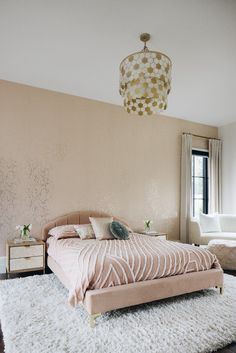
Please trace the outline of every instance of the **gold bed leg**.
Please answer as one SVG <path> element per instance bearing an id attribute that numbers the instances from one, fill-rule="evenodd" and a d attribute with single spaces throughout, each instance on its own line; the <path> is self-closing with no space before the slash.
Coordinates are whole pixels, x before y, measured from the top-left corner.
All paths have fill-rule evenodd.
<path id="1" fill-rule="evenodd" d="M 100 313 L 96 313 L 98 314 L 93 314 L 89 316 L 89 324 L 91 328 L 94 328 L 96 323 L 96 318 L 100 316 L 102 314 Z"/>
<path id="2" fill-rule="evenodd" d="M 215 286 L 215 288 L 219 288 L 220 290 L 220 294 L 223 294 L 224 290 L 223 286 Z"/>

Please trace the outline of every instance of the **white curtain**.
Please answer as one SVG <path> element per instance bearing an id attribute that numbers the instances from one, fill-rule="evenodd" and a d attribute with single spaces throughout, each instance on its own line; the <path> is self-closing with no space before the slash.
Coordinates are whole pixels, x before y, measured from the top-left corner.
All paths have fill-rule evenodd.
<path id="1" fill-rule="evenodd" d="M 181 166 L 181 185 L 180 220 L 180 240 L 185 243 L 189 243 L 189 222 L 191 218 L 192 212 L 192 136 L 189 134 L 182 134 L 182 143 Z"/>
<path id="2" fill-rule="evenodd" d="M 213 213 L 218 212 L 219 214 L 222 210 L 221 190 L 222 176 L 221 178 L 222 170 L 222 141 L 220 140 L 210 139 L 209 142 L 209 213 Z"/>

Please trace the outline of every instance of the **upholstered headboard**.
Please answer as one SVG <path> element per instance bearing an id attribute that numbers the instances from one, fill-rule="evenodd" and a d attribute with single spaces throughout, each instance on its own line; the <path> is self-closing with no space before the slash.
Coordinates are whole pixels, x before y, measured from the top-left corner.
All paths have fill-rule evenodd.
<path id="1" fill-rule="evenodd" d="M 42 228 L 41 236 L 42 240 L 46 241 L 49 236 L 48 234 L 49 230 L 57 226 L 69 224 L 86 224 L 90 223 L 89 218 L 90 217 L 104 217 L 109 216 L 111 215 L 102 212 L 92 211 L 77 211 L 58 217 L 44 225 Z M 127 225 L 128 225 L 125 221 L 121 220 L 120 221 L 122 222 Z M 119 220 L 118 218 L 114 217 L 115 220 Z"/>

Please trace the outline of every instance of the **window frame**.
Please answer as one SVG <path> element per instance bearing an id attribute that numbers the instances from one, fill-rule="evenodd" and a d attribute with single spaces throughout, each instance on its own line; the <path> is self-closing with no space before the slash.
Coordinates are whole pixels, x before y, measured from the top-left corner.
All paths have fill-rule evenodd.
<path id="1" fill-rule="evenodd" d="M 204 159 L 203 157 L 203 176 L 196 176 L 192 174 L 192 216 L 196 218 L 195 209 L 195 200 L 203 200 L 203 213 L 208 214 L 209 200 L 209 171 L 208 164 L 209 152 L 195 149 L 192 149 L 192 157 L 194 156 L 198 156 L 205 157 Z M 194 182 L 194 178 L 202 178 L 203 180 L 203 198 L 201 199 L 196 198 L 194 194 L 194 188 L 195 184 Z M 192 158 L 192 165 L 191 164 L 192 172 L 194 169 L 194 158 Z"/>

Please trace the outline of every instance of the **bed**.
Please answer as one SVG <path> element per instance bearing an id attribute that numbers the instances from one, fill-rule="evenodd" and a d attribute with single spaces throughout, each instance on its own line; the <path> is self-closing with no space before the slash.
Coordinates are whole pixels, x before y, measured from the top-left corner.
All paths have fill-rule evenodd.
<path id="1" fill-rule="evenodd" d="M 105 213 L 89 211 L 78 211 L 59 217 L 44 225 L 42 229 L 42 239 L 47 242 L 48 253 L 47 263 L 50 268 L 69 291 L 70 295 L 69 299 L 72 305 L 82 302 L 89 315 L 90 326 L 94 327 L 96 318 L 103 313 L 113 310 L 167 298 L 214 287 L 219 288 L 221 294 L 223 291 L 223 272 L 216 258 L 205 250 L 190 245 L 155 239 L 151 237 L 135 233 L 130 235 L 130 240 L 89 240 L 71 239 L 53 240 L 48 233 L 51 229 L 57 226 L 71 224 L 89 224 L 89 217 L 107 217 Z M 127 246 L 134 252 L 140 249 L 140 253 L 148 246 L 151 253 L 151 248 L 160 253 L 159 257 L 158 270 L 154 275 L 150 271 L 155 267 L 152 263 L 156 261 L 157 256 L 153 256 L 149 259 L 144 253 L 143 258 L 145 262 L 138 263 L 138 279 L 127 278 L 126 274 L 122 275 L 123 281 L 118 278 L 116 271 L 102 279 L 103 285 L 97 283 L 94 271 L 90 277 L 86 274 L 87 268 L 83 269 L 83 275 L 81 269 L 84 265 L 84 259 L 77 254 L 82 254 L 81 250 L 92 248 L 90 258 L 93 259 L 98 243 L 104 254 L 109 250 L 109 254 L 115 251 L 115 255 L 122 253 L 123 246 L 127 257 Z M 84 290 L 75 291 L 80 282 Z M 144 249 L 140 248 L 141 244 L 145 244 Z M 117 280 L 113 279 L 116 274 Z M 132 260 L 135 264 L 136 259 Z M 155 278 L 156 273 L 159 277 Z"/>

